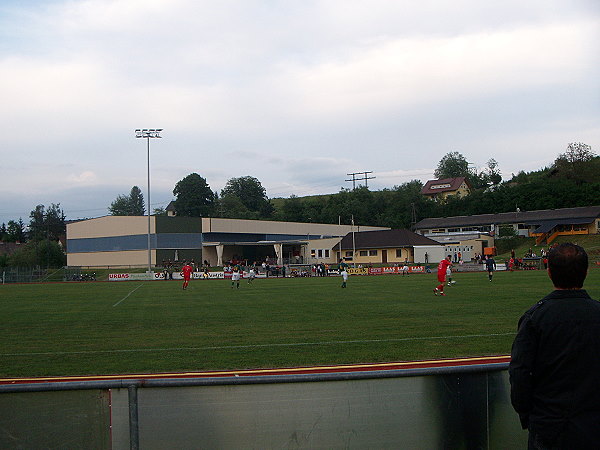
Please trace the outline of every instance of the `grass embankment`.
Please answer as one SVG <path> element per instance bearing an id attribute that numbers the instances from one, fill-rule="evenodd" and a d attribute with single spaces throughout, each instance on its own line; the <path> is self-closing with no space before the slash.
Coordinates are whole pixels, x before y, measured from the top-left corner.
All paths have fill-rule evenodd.
<path id="1" fill-rule="evenodd" d="M 592 263 L 600 262 L 600 235 L 573 235 L 571 236 L 559 236 L 550 244 L 569 242 L 575 243 L 582 246 L 588 254 L 591 262 Z M 514 246 L 515 254 L 519 257 L 523 257 L 531 248 L 539 256 L 543 248 L 547 249 L 550 246 L 543 244 L 545 245 L 535 246 L 535 238 L 517 238 L 515 248 Z M 510 248 L 507 248 L 497 255 L 497 259 L 501 261 L 508 260 L 510 257 Z"/>

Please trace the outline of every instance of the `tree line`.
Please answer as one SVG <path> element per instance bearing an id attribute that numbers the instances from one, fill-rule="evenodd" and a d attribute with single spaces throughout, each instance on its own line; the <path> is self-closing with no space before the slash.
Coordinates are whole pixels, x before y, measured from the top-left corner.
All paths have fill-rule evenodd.
<path id="1" fill-rule="evenodd" d="M 335 223 L 380 226 L 395 228 L 409 228 L 423 218 L 508 212 L 597 205 L 600 188 L 600 157 L 596 156 L 588 144 L 571 142 L 550 166 L 533 172 L 520 172 L 504 182 L 496 160 L 490 159 L 484 169 L 479 171 L 473 169 L 464 156 L 456 151 L 447 153 L 439 162 L 434 174 L 437 179 L 465 177 L 473 189 L 471 194 L 464 197 L 450 197 L 443 201 L 434 201 L 420 194 L 424 183 L 414 180 L 375 192 L 363 186 L 352 190 L 342 188 L 338 193 L 306 197 L 268 198 L 266 190 L 257 178 L 250 176 L 230 178 L 220 193 L 211 189 L 206 179 L 194 172 L 177 182 L 173 190 L 175 210 L 178 216 L 273 220 L 296 222 Z M 0 225 L 0 241 L 7 243 L 20 242 L 19 249 L 10 255 L 0 255 L 0 266 L 13 265 L 31 266 L 48 264 L 54 266 L 65 265 L 66 259 L 59 238 L 65 234 L 65 215 L 58 203 L 46 207 L 40 204 L 30 213 L 28 225 L 20 218 Z M 128 194 L 119 195 L 108 208 L 111 215 L 144 215 L 146 211 L 143 194 L 136 185 Z M 155 215 L 166 214 L 165 207 L 153 210 Z"/>
<path id="2" fill-rule="evenodd" d="M 49 207 L 38 205 L 30 212 L 28 225 L 21 219 L 9 221 L 0 225 L 0 242 L 10 245 L 11 243 L 15 247 L 13 251 L 0 254 L 0 267 L 8 266 L 31 267 L 39 266 L 44 267 L 63 267 L 66 263 L 66 257 L 61 240 L 66 234 L 66 217 L 59 204 L 52 203 Z"/>
<path id="3" fill-rule="evenodd" d="M 374 192 L 363 186 L 352 190 L 342 188 L 337 194 L 269 199 L 264 188 L 259 180 L 250 176 L 230 179 L 220 194 L 212 191 L 205 178 L 194 172 L 177 183 L 173 191 L 175 209 L 180 216 L 238 218 L 302 222 L 335 223 L 350 223 L 397 228 L 408 228 L 423 218 L 508 212 L 518 209 L 523 211 L 593 205 L 598 203 L 598 193 L 600 189 L 600 157 L 596 156 L 589 145 L 582 143 L 570 143 L 563 154 L 559 154 L 551 166 L 528 173 L 522 171 L 507 181 L 502 181 L 502 175 L 496 160 L 491 158 L 483 170 L 474 169 L 463 155 L 456 151 L 450 152 L 440 160 L 434 174 L 437 179 L 465 177 L 472 188 L 471 194 L 464 197 L 451 197 L 443 201 L 434 201 L 420 194 L 424 184 L 417 179 L 392 187 Z"/>

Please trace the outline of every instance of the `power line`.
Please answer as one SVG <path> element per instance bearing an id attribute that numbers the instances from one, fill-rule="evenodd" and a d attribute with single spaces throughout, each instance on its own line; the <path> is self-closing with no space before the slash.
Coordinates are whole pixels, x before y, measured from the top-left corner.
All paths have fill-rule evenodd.
<path id="1" fill-rule="evenodd" d="M 356 181 L 364 180 L 365 184 L 365 187 L 369 188 L 368 187 L 368 180 L 376 178 L 375 176 L 369 177 L 366 175 L 374 172 L 370 171 L 366 171 L 364 172 L 349 173 L 346 175 L 352 176 L 352 179 L 347 179 L 344 181 L 352 181 L 353 185 L 353 190 L 357 189 L 356 188 Z M 361 175 L 362 173 L 363 177 L 358 177 L 357 179 L 356 175 Z"/>

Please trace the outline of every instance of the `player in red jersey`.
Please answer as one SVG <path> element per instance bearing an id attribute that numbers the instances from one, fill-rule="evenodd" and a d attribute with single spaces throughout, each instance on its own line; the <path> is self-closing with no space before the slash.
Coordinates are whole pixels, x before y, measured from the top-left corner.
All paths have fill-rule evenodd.
<path id="1" fill-rule="evenodd" d="M 188 286 L 192 274 L 194 269 L 191 265 L 186 262 L 185 262 L 183 267 L 182 268 L 182 273 L 184 280 L 183 287 L 184 291 Z"/>
<path id="2" fill-rule="evenodd" d="M 444 285 L 446 281 L 447 268 L 452 265 L 451 262 L 451 257 L 449 254 L 445 259 L 441 261 L 438 265 L 437 275 L 439 284 L 433 291 L 436 296 L 439 294 L 445 297 L 444 290 Z"/>

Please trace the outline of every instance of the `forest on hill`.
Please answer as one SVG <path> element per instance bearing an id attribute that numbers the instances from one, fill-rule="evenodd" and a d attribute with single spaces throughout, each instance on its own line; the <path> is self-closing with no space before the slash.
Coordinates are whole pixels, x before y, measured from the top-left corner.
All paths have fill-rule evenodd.
<path id="1" fill-rule="evenodd" d="M 566 152 L 559 155 L 551 166 L 527 173 L 522 171 L 507 181 L 502 181 L 497 164 L 491 159 L 486 170 L 476 173 L 469 169 L 467 160 L 457 152 L 447 154 L 440 162 L 435 174 L 439 179 L 462 176 L 469 180 L 473 189 L 470 195 L 461 198 L 451 197 L 440 203 L 421 195 L 423 184 L 417 179 L 389 189 L 370 191 L 363 186 L 354 190 L 342 190 L 338 193 L 324 196 L 292 197 L 271 202 L 276 206 L 273 216 L 274 220 L 308 222 L 337 223 L 350 223 L 353 218 L 356 224 L 402 228 L 408 228 L 423 218 L 457 216 L 535 210 L 600 205 L 600 156 L 596 156 L 586 144 L 575 143 L 569 145 Z"/>

